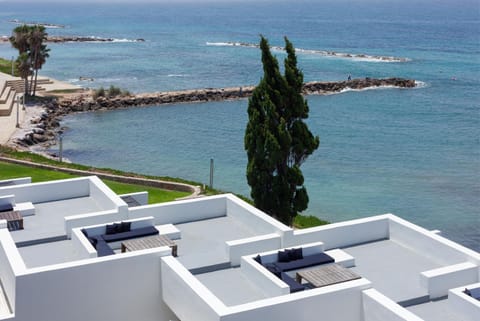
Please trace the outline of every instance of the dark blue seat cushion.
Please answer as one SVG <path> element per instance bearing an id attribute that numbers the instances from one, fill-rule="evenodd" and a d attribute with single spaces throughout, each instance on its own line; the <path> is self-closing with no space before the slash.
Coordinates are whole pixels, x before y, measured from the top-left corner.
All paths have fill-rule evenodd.
<path id="1" fill-rule="evenodd" d="M 286 273 L 285 272 L 281 272 L 281 278 L 290 288 L 290 293 L 292 293 L 302 291 L 305 289 L 305 286 L 299 283 L 291 277 Z"/>
<path id="2" fill-rule="evenodd" d="M 465 293 L 470 296 L 478 300 L 480 300 L 480 288 L 475 288 L 473 289 L 465 289 Z"/>
<path id="3" fill-rule="evenodd" d="M 145 236 L 154 235 L 159 234 L 159 231 L 153 226 L 149 226 L 147 227 L 132 229 L 130 231 L 117 233 L 113 234 L 106 234 L 102 235 L 102 238 L 107 242 L 112 242 L 125 240 L 138 237 Z"/>
<path id="4" fill-rule="evenodd" d="M 264 265 L 264 266 L 267 270 L 275 275 L 280 278 L 281 276 L 282 270 L 275 264 L 277 263 L 268 263 Z"/>
<path id="5" fill-rule="evenodd" d="M 115 253 L 103 239 L 99 237 L 100 238 L 97 238 L 96 248 L 98 257 L 106 256 L 115 254 Z"/>
<path id="6" fill-rule="evenodd" d="M 289 271 L 307 267 L 328 263 L 333 263 L 334 259 L 330 256 L 324 253 L 319 253 L 310 255 L 306 256 L 303 256 L 303 259 L 298 259 L 293 261 L 285 262 L 276 262 L 275 264 L 283 271 Z"/>

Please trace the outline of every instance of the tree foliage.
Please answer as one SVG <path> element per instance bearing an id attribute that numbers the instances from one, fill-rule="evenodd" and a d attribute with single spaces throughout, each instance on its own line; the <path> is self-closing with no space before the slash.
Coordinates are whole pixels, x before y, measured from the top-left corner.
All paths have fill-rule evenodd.
<path id="1" fill-rule="evenodd" d="M 25 80 L 25 93 L 28 94 L 35 95 L 36 86 L 38 71 L 45 64 L 46 60 L 49 56 L 49 50 L 45 44 L 47 37 L 44 26 L 35 25 L 33 26 L 22 25 L 17 27 L 13 30 L 12 35 L 9 39 L 12 46 L 18 50 L 19 54 L 16 62 L 21 78 Z M 28 77 L 31 76 L 30 87 L 29 86 Z"/>
<path id="2" fill-rule="evenodd" d="M 260 43 L 264 75 L 249 100 L 248 109 L 249 120 L 245 131 L 245 147 L 248 159 L 247 172 L 247 181 L 251 188 L 251 193 L 255 206 L 286 224 L 291 225 L 296 215 L 307 208 L 309 199 L 300 166 L 319 146 L 319 136 L 314 137 L 304 120 L 308 118 L 308 105 L 302 94 L 303 80 L 303 73 L 298 69 L 295 49 L 289 40 L 285 37 L 285 49 L 287 53 L 284 63 L 284 76 L 280 71 L 277 59 L 271 54 L 268 42 L 262 35 Z"/>

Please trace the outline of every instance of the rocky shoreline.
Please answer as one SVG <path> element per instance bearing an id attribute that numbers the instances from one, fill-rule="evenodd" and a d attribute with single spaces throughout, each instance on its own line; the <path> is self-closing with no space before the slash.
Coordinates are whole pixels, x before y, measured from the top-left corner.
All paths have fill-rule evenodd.
<path id="1" fill-rule="evenodd" d="M 47 36 L 47 42 L 53 43 L 57 43 L 80 42 L 145 42 L 145 39 L 141 38 L 129 40 L 130 39 L 123 39 L 107 38 L 88 36 Z M 5 41 L 5 43 L 9 42 L 9 37 L 3 35 L 0 39 L 0 43 Z"/>
<path id="2" fill-rule="evenodd" d="M 23 138 L 15 138 L 11 140 L 11 145 L 24 149 L 30 149 L 34 146 L 45 148 L 55 144 L 59 133 L 63 132 L 64 128 L 59 127 L 62 116 L 73 113 L 81 112 L 118 109 L 123 108 L 180 103 L 191 103 L 243 99 L 250 97 L 255 87 L 253 86 L 214 89 L 210 88 L 165 92 L 149 93 L 109 98 L 103 97 L 93 98 L 92 92 L 65 95 L 51 100 L 44 105 L 45 111 L 31 120 L 31 127 Z M 337 93 L 347 90 L 361 90 L 381 87 L 404 88 L 415 88 L 415 80 L 399 78 L 391 78 L 381 79 L 363 78 L 345 81 L 333 82 L 309 82 L 304 84 L 303 93 L 307 95 L 316 94 L 330 94 Z"/>

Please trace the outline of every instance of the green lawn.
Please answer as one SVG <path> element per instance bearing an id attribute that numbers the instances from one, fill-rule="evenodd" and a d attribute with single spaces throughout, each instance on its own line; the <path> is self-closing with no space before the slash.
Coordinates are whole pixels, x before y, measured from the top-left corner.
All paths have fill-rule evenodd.
<path id="1" fill-rule="evenodd" d="M 0 180 L 23 177 L 32 177 L 32 182 L 38 182 L 62 179 L 77 177 L 77 176 L 61 172 L 50 170 L 41 169 L 15 164 L 0 162 Z M 175 200 L 176 198 L 188 196 L 189 193 L 165 190 L 147 186 L 121 183 L 107 180 L 102 181 L 113 190 L 116 194 L 122 194 L 146 191 L 149 193 L 149 204 L 171 201 Z"/>
<path id="2" fill-rule="evenodd" d="M 7 73 L 5 74 L 11 75 L 11 67 L 12 65 L 11 60 L 5 59 L 0 57 L 0 72 Z M 18 73 L 15 66 L 14 68 L 14 72 L 17 77 L 18 75 Z"/>

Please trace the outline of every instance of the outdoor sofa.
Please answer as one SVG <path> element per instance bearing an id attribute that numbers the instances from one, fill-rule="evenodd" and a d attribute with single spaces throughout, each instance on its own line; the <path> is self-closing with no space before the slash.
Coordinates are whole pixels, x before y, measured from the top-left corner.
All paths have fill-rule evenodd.
<path id="1" fill-rule="evenodd" d="M 89 236 L 87 231 L 84 229 L 82 229 L 82 233 L 86 236 L 92 245 L 97 251 L 98 257 L 110 255 L 115 254 L 114 250 L 107 244 L 110 243 L 115 242 L 141 237 L 154 235 L 159 234 L 158 229 L 154 226 L 150 226 L 132 229 L 131 228 L 131 222 L 122 222 L 120 223 L 107 224 L 105 227 L 105 233 L 100 235 L 93 236 Z"/>
<path id="2" fill-rule="evenodd" d="M 277 261 L 275 262 L 262 264 L 262 256 L 258 255 L 253 259 L 256 261 L 287 284 L 290 288 L 290 292 L 292 293 L 305 290 L 305 286 L 299 283 L 287 274 L 286 272 L 303 268 L 334 262 L 334 259 L 330 256 L 324 253 L 318 253 L 304 256 L 303 253 L 302 248 L 295 248 L 291 249 L 287 249 L 283 251 L 278 251 L 277 256 Z"/>

